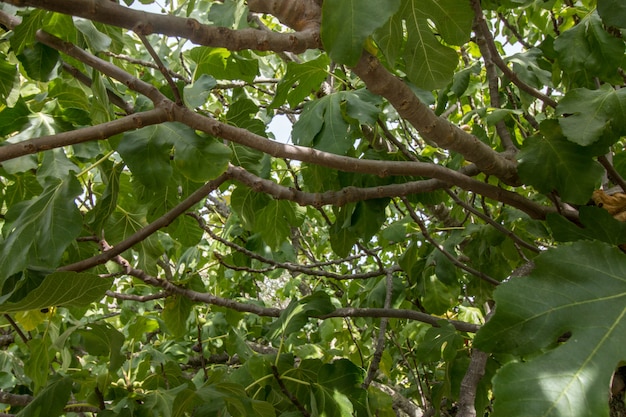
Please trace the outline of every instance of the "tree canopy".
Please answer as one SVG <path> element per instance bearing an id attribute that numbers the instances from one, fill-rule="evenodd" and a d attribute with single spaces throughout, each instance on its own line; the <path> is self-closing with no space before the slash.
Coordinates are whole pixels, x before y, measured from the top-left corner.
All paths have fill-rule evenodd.
<path id="1" fill-rule="evenodd" d="M 626 153 L 622 136 L 626 135 L 626 2 L 613 0 L 0 0 L 0 346 L 0 416 L 247 416 L 274 417 L 423 416 L 590 417 L 624 415 L 626 307 Z"/>

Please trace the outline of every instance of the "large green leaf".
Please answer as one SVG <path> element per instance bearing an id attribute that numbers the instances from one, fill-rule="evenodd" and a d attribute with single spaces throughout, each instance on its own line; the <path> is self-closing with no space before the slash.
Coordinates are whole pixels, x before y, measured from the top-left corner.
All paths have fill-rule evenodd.
<path id="1" fill-rule="evenodd" d="M 451 79 L 458 62 L 458 56 L 455 50 L 442 44 L 435 36 L 430 27 L 427 16 L 420 11 L 420 0 L 407 0 L 404 10 L 404 14 L 408 35 L 404 52 L 406 71 L 409 80 L 421 88 L 431 90 L 445 86 Z"/>
<path id="2" fill-rule="evenodd" d="M 598 13 L 606 25 L 621 28 L 626 28 L 626 2 L 619 0 L 597 0 L 597 9 Z"/>
<path id="3" fill-rule="evenodd" d="M 595 12 L 586 17 L 577 25 L 561 34 L 554 42 L 554 46 L 560 66 L 570 78 L 574 86 L 584 86 L 588 87 L 595 86 L 595 78 L 608 81 L 616 78 L 618 68 L 621 64 L 624 51 L 624 42 L 612 36 L 603 28 L 601 20 Z"/>
<path id="4" fill-rule="evenodd" d="M 24 366 L 24 373 L 34 382 L 35 392 L 45 385 L 48 379 L 50 363 L 54 356 L 54 352 L 50 348 L 50 340 L 46 337 L 34 339 L 29 341 L 28 348 L 30 354 Z"/>
<path id="5" fill-rule="evenodd" d="M 546 124 L 542 124 L 542 130 L 551 136 L 536 137 L 528 138 L 524 147 L 518 155 L 519 163 L 519 174 L 521 179 L 544 193 L 549 193 L 556 190 L 565 201 L 578 204 L 584 204 L 589 200 L 594 189 L 596 189 L 604 172 L 603 168 L 593 160 L 588 150 L 561 137 L 557 134 L 553 135 L 547 131 L 551 128 Z M 554 125 L 553 120 L 549 124 Z"/>
<path id="6" fill-rule="evenodd" d="M 626 341 L 626 256 L 616 248 L 597 242 L 577 242 L 570 246 L 563 246 L 548 250 L 535 258 L 535 267 L 530 275 L 513 279 L 497 288 L 494 295 L 497 305 L 495 315 L 476 335 L 475 346 L 489 352 L 504 352 L 525 356 L 525 361 L 513 361 L 502 367 L 493 382 L 495 401 L 494 416 L 595 417 L 608 416 L 608 391 L 611 377 L 618 363 L 626 358 L 623 346 Z M 567 334 L 565 343 L 556 341 Z"/>
<path id="7" fill-rule="evenodd" d="M 322 54 L 316 59 L 302 63 L 290 62 L 287 65 L 286 73 L 282 80 L 278 83 L 276 90 L 276 94 L 269 108 L 277 108 L 286 101 L 293 109 L 307 97 L 319 89 L 320 85 L 328 75 L 328 66 L 330 61 L 327 55 Z"/>
<path id="8" fill-rule="evenodd" d="M 175 296 L 168 297 L 165 303 L 162 313 L 162 318 L 168 330 L 176 337 L 181 337 L 187 330 L 187 321 L 191 312 L 192 302 L 187 298 L 182 296 L 174 295 Z"/>
<path id="9" fill-rule="evenodd" d="M 291 228 L 296 222 L 294 209 L 291 203 L 285 200 L 270 200 L 262 209 L 258 211 L 255 230 L 259 232 L 267 244 L 275 250 L 289 237 Z"/>
<path id="10" fill-rule="evenodd" d="M 52 417 L 61 416 L 70 396 L 73 384 L 71 377 L 62 377 L 51 382 L 24 408 L 16 415 L 19 417 Z"/>
<path id="11" fill-rule="evenodd" d="M 271 340 L 278 337 L 287 337 L 290 333 L 298 331 L 306 324 L 311 316 L 327 314 L 335 310 L 328 294 L 318 291 L 309 296 L 304 297 L 300 299 L 292 301 L 289 305 L 274 322 L 270 325 L 268 336 Z"/>
<path id="12" fill-rule="evenodd" d="M 184 100 L 187 105 L 191 107 L 199 107 L 206 103 L 211 91 L 217 84 L 215 78 L 207 74 L 203 74 L 190 85 L 184 86 Z"/>
<path id="13" fill-rule="evenodd" d="M 365 41 L 373 32 L 384 24 L 395 12 L 401 4 L 400 0 L 325 0 L 322 7 L 322 16 L 321 37 L 325 48 L 334 61 L 349 65 L 355 65 L 361 55 Z"/>
<path id="14" fill-rule="evenodd" d="M 295 144 L 303 146 L 310 146 L 322 151 L 343 155 L 347 154 L 354 144 L 354 139 L 349 135 L 350 125 L 343 115 L 344 111 L 348 118 L 354 119 L 361 123 L 375 124 L 380 111 L 373 102 L 374 98 L 366 90 L 357 90 L 355 91 L 343 91 L 331 94 L 306 104 L 302 113 L 293 127 L 292 137 Z"/>
<path id="15" fill-rule="evenodd" d="M 601 208 L 592 206 L 583 206 L 579 208 L 579 215 L 580 221 L 584 227 L 580 227 L 569 221 L 562 216 L 555 213 L 552 213 L 547 216 L 547 221 L 553 233 L 555 239 L 559 241 L 566 242 L 581 240 L 598 240 L 615 245 L 626 243 L 626 223 L 616 220 L 605 210 Z"/>
<path id="16" fill-rule="evenodd" d="M 189 53 L 190 58 L 198 64 L 195 69 L 193 79 L 197 80 L 204 74 L 210 75 L 217 79 L 224 79 L 235 80 L 240 79 L 245 81 L 252 82 L 259 71 L 259 64 L 257 60 L 244 58 L 239 55 L 222 48 L 195 47 Z"/>
<path id="17" fill-rule="evenodd" d="M 46 11 L 36 9 L 25 13 L 20 24 L 13 30 L 13 36 L 10 37 L 10 43 L 13 51 L 16 55 L 21 53 L 26 46 L 34 43 L 36 31 L 41 28 L 47 13 Z"/>
<path id="18" fill-rule="evenodd" d="M 165 123 L 157 126 L 164 130 L 169 131 L 169 139 L 174 147 L 174 165 L 186 177 L 193 181 L 202 182 L 215 178 L 226 170 L 231 154 L 230 149 L 225 145 L 212 138 L 206 137 L 201 137 L 194 132 L 194 130 L 185 125 L 178 123 Z"/>
<path id="19" fill-rule="evenodd" d="M 82 337 L 83 347 L 89 354 L 106 358 L 106 362 L 108 366 L 109 371 L 114 372 L 122 365 L 125 360 L 125 356 L 120 352 L 125 340 L 124 335 L 109 324 L 98 324 L 94 323 L 88 325 L 87 328 L 78 330 L 76 333 Z"/>
<path id="20" fill-rule="evenodd" d="M 605 83 L 600 89 L 592 90 L 581 88 L 570 90 L 559 103 L 557 109 L 558 114 L 566 116 L 559 119 L 559 123 L 565 136 L 571 141 L 583 146 L 589 145 L 604 137 L 622 134 L 626 129 L 624 122 L 626 118 L 626 90 L 622 89 L 616 90 Z"/>
<path id="21" fill-rule="evenodd" d="M 81 193 L 81 188 L 76 178 L 70 176 L 63 180 L 49 177 L 46 181 L 43 192 L 38 197 L 18 203 L 8 209 L 2 232 L 4 238 L 0 248 L 0 284 L 8 277 L 29 265 L 53 268 L 57 266 L 65 249 L 70 245 L 79 234 L 82 227 L 82 217 L 74 202 L 75 198 Z"/>
<path id="22" fill-rule="evenodd" d="M 97 53 L 106 50 L 108 50 L 111 44 L 111 38 L 97 29 L 92 21 L 77 17 L 73 19 L 75 27 L 84 35 L 87 44 L 93 53 Z"/>
<path id="23" fill-rule="evenodd" d="M 466 2 L 457 0 L 421 0 L 417 1 L 413 1 L 414 10 L 432 21 L 437 29 L 437 33 L 449 44 L 457 45 L 461 45 L 469 41 L 474 17 L 474 13 L 471 8 L 470 2 Z"/>
<path id="24" fill-rule="evenodd" d="M 117 149 L 132 172 L 146 187 L 153 189 L 163 189 L 170 180 L 173 171 L 169 156 L 173 153 L 173 165 L 186 177 L 193 181 L 199 182 L 208 180 L 218 176 L 226 169 L 231 153 L 230 149 L 224 145 L 211 138 L 202 138 L 192 129 L 185 125 L 178 123 L 165 123 L 146 127 L 132 132 L 126 132 Z"/>
<path id="25" fill-rule="evenodd" d="M 73 307 L 84 306 L 100 300 L 111 286 L 113 281 L 111 278 L 101 278 L 97 275 L 86 273 L 64 272 L 56 272 L 47 276 L 38 288 L 30 292 L 23 298 L 16 302 L 9 302 L 0 304 L 0 313 L 7 313 L 47 308 L 53 306 Z"/>
<path id="26" fill-rule="evenodd" d="M 18 57 L 29 77 L 38 81 L 48 81 L 56 75 L 54 71 L 58 64 L 59 56 L 58 51 L 43 44 L 38 42 L 37 42 L 31 47 L 26 47 Z"/>

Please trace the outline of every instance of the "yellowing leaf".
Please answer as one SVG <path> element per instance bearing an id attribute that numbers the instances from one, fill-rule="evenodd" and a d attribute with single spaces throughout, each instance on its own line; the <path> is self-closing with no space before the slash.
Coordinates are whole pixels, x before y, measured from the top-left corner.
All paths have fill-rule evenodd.
<path id="1" fill-rule="evenodd" d="M 616 219 L 620 221 L 626 221 L 626 194 L 622 193 L 617 193 L 610 195 L 601 190 L 597 190 L 593 192 L 592 198 L 598 207 L 601 207 L 609 212 Z"/>

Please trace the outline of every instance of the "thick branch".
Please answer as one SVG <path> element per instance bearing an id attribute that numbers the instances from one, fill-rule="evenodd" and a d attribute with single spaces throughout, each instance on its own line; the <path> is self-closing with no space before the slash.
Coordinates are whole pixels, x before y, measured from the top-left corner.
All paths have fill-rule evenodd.
<path id="1" fill-rule="evenodd" d="M 412 124 L 425 139 L 435 142 L 440 147 L 460 153 L 469 161 L 474 162 L 481 171 L 497 177 L 507 184 L 515 185 L 519 183 L 515 162 L 505 158 L 474 136 L 469 134 L 445 119 L 437 116 L 431 109 L 420 100 L 404 82 L 386 70 L 378 60 L 365 51 L 359 62 L 353 70 L 365 83 L 369 90 L 384 97 L 391 103 L 401 116 Z"/>
<path id="2" fill-rule="evenodd" d="M 487 361 L 489 355 L 486 353 L 476 349 L 474 349 L 472 353 L 470 363 L 467 371 L 461 383 L 460 395 L 458 405 L 457 417 L 477 417 L 477 411 L 475 408 L 475 401 L 478 384 L 484 375 Z"/>
<path id="3" fill-rule="evenodd" d="M 153 33 L 157 33 L 169 36 L 183 37 L 198 45 L 226 48 L 230 50 L 238 50 L 251 49 L 265 51 L 289 51 L 300 54 L 308 49 L 320 48 L 321 44 L 318 32 L 310 30 L 285 34 L 252 29 L 232 30 L 228 28 L 204 25 L 194 19 L 144 12 L 122 6 L 112 1 L 90 0 L 0 0 L 0 1 L 22 7 L 28 6 L 57 12 L 69 15 L 82 17 L 90 20 L 123 28 L 147 35 Z"/>
<path id="4" fill-rule="evenodd" d="M 134 114 L 109 122 L 98 125 L 48 136 L 44 136 L 27 140 L 17 143 L 7 144 L 0 147 L 0 162 L 5 161 L 22 156 L 36 153 L 65 146 L 73 145 L 94 140 L 103 140 L 120 133 L 138 129 L 145 126 L 157 124 L 168 121 L 168 113 L 162 106 L 155 109 L 141 113 Z"/>
<path id="5" fill-rule="evenodd" d="M 321 8 L 319 2 L 315 0 L 300 0 L 296 1 L 274 0 L 248 0 L 248 6 L 252 12 L 271 14 L 276 17 L 284 24 L 297 31 L 318 31 L 321 23 Z"/>
<path id="6" fill-rule="evenodd" d="M 195 129 L 259 150 L 272 156 L 312 163 L 346 172 L 356 172 L 377 175 L 383 177 L 391 175 L 406 176 L 424 176 L 438 179 L 464 189 L 469 190 L 520 209 L 534 218 L 542 219 L 554 209 L 539 205 L 513 192 L 485 183 L 478 181 L 451 169 L 430 163 L 369 160 L 347 157 L 319 151 L 315 149 L 292 145 L 279 143 L 257 135 L 247 130 L 224 124 L 208 117 L 201 116 L 186 108 L 177 107 L 172 109 L 174 113 L 174 119 Z M 493 155 L 497 155 L 494 151 L 488 148 Z M 440 119 L 445 123 L 452 127 L 447 121 Z M 485 146 L 473 136 L 469 136 Z M 463 130 L 453 127 L 464 134 Z M 423 107 L 430 112 L 432 111 L 425 106 Z M 500 161 L 508 161 L 501 157 Z"/>

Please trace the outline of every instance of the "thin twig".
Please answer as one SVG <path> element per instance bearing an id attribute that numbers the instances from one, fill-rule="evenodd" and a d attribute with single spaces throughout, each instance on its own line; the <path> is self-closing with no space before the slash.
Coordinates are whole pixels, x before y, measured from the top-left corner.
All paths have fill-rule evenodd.
<path id="1" fill-rule="evenodd" d="M 27 344 L 29 340 L 18 325 L 13 319 L 10 315 L 5 313 L 4 316 L 9 322 L 12 327 L 18 334 L 24 343 Z"/>
<path id="2" fill-rule="evenodd" d="M 451 189 L 447 189 L 445 190 L 457 204 L 462 206 L 466 210 L 472 213 L 491 225 L 499 231 L 504 234 L 518 244 L 536 253 L 542 252 L 535 246 L 523 240 L 513 232 L 494 220 L 490 217 L 482 213 L 460 199 L 457 194 L 450 190 Z"/>
<path id="3" fill-rule="evenodd" d="M 309 417 L 312 415 L 304 407 L 296 397 L 287 389 L 282 380 L 275 365 L 271 365 L 272 373 L 278 384 L 281 390 L 287 397 L 291 403 L 295 405 L 304 417 Z"/>
<path id="4" fill-rule="evenodd" d="M 477 25 L 476 26 L 483 36 L 491 53 L 491 55 L 493 62 L 504 74 L 507 78 L 522 90 L 534 97 L 540 100 L 551 107 L 556 108 L 558 103 L 551 98 L 530 86 L 521 80 L 516 73 L 509 68 L 500 56 L 498 52 L 492 35 L 488 28 L 485 17 L 480 4 L 480 0 L 470 0 L 475 12 Z"/>
<path id="5" fill-rule="evenodd" d="M 121 300 L 128 300 L 140 302 L 145 302 L 168 297 L 170 295 L 166 292 L 162 292 L 155 294 L 143 295 L 143 296 L 132 294 L 124 294 L 111 291 L 107 289 L 106 294 L 107 296 Z"/>
<path id="6" fill-rule="evenodd" d="M 471 274 L 476 276 L 485 281 L 493 285 L 500 285 L 499 281 L 482 272 L 475 269 L 465 264 L 460 261 L 435 240 L 432 237 L 428 231 L 424 223 L 419 217 L 407 199 L 403 197 L 401 199 L 407 208 L 412 219 L 416 222 L 420 229 L 424 238 L 428 241 L 456 266 Z"/>
<path id="7" fill-rule="evenodd" d="M 626 181 L 624 180 L 605 155 L 602 155 L 597 158 L 599 163 L 605 168 L 608 178 L 615 184 L 620 186 L 625 193 L 626 191 Z"/>
<path id="8" fill-rule="evenodd" d="M 367 389 L 376 376 L 383 353 L 385 344 L 385 339 L 386 329 L 388 322 L 388 318 L 383 317 L 380 322 L 379 334 L 376 342 L 376 346 L 373 358 L 368 369 L 367 374 L 362 385 L 363 389 Z M 385 309 L 391 309 L 391 304 L 393 285 L 393 273 L 388 272 L 386 276 L 386 295 L 384 305 Z"/>
<path id="9" fill-rule="evenodd" d="M 180 93 L 176 84 L 173 80 L 168 70 L 165 66 L 160 58 L 151 45 L 146 36 L 139 31 L 137 31 L 136 34 L 142 42 L 146 48 L 148 52 L 154 60 L 158 67 L 160 71 L 163 75 L 171 89 L 177 105 L 182 105 L 183 103 Z"/>

